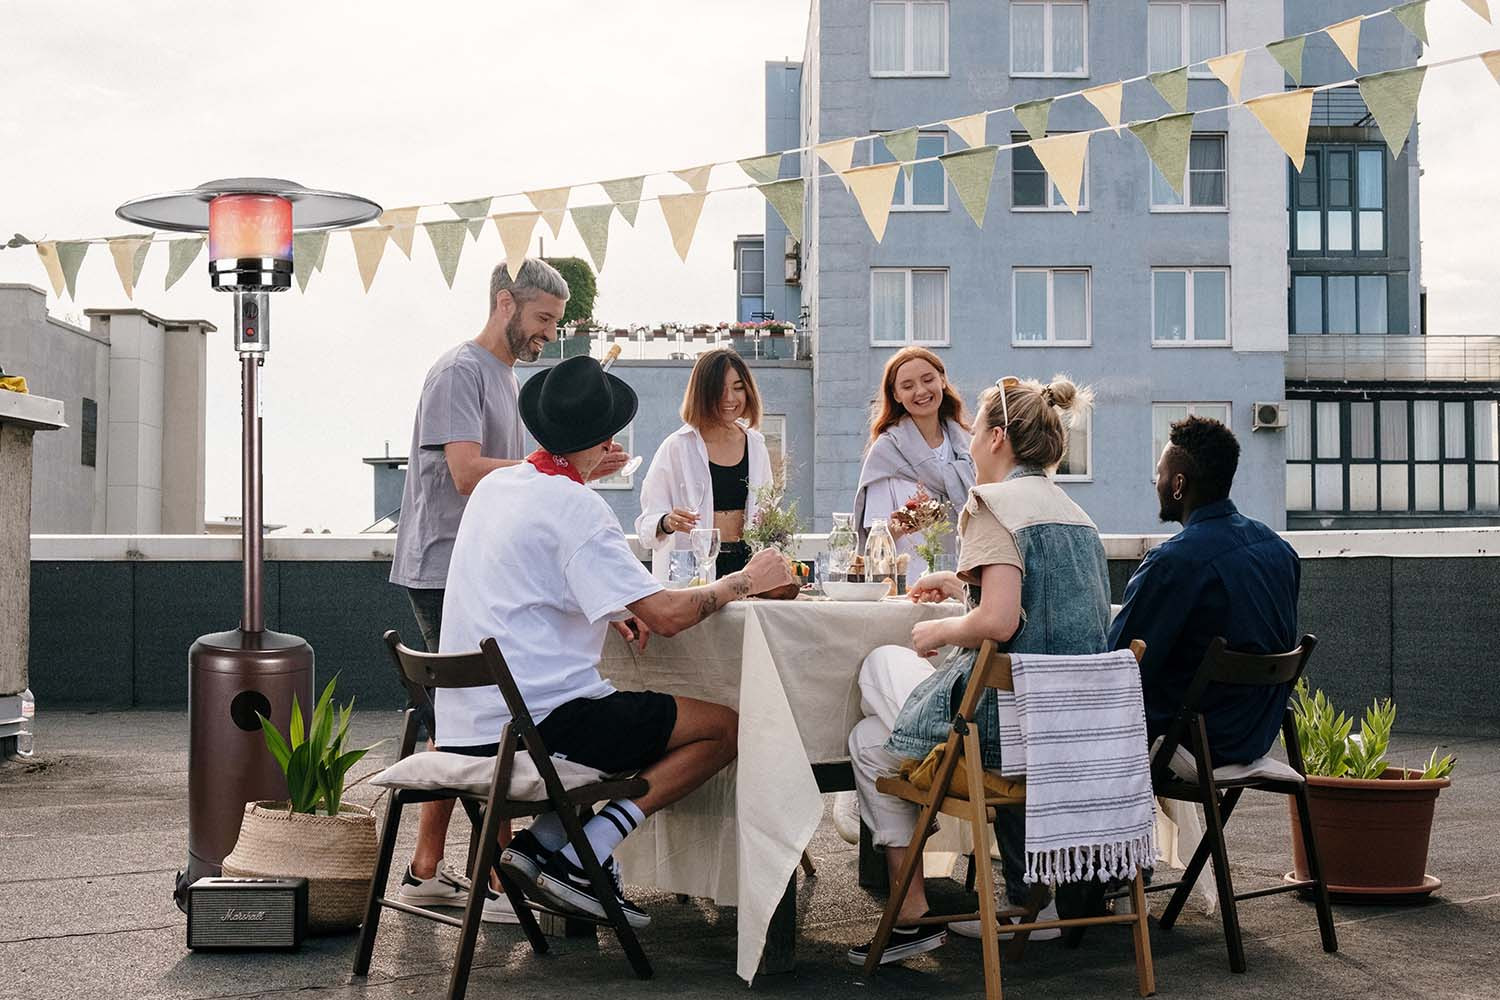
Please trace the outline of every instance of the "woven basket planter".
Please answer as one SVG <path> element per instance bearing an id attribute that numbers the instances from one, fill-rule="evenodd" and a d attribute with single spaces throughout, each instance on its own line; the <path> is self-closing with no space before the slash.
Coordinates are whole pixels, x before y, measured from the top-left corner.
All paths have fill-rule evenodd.
<path id="1" fill-rule="evenodd" d="M 346 931 L 357 927 L 362 923 L 378 852 L 375 818 L 370 810 L 350 804 L 342 805 L 338 816 L 290 812 L 286 802 L 253 802 L 246 805 L 239 837 L 232 852 L 223 861 L 223 875 L 235 877 L 291 876 L 308 878 L 308 929 L 315 933 Z"/>

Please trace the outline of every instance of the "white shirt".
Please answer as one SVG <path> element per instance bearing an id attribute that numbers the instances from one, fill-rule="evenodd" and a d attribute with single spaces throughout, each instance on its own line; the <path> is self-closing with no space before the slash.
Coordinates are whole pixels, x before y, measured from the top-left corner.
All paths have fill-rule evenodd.
<path id="1" fill-rule="evenodd" d="M 889 526 L 890 515 L 916 493 L 919 485 L 916 481 L 901 477 L 886 477 L 870 484 L 866 492 L 864 527 L 868 529 L 873 526 L 876 520 L 885 520 Z M 919 534 L 906 534 L 895 541 L 896 554 L 907 554 L 910 558 L 907 573 L 908 585 L 928 572 L 927 564 L 916 552 L 916 547 L 921 538 Z M 941 462 L 950 463 L 955 459 L 951 443 L 946 436 L 939 445 L 931 449 L 935 457 Z"/>
<path id="2" fill-rule="evenodd" d="M 440 647 L 442 653 L 477 651 L 483 638 L 495 638 L 533 718 L 538 724 L 556 707 L 575 699 L 604 697 L 614 690 L 596 669 L 611 617 L 632 603 L 662 589 L 631 551 L 616 517 L 599 493 L 562 476 L 545 475 L 526 462 L 485 475 L 469 498 L 457 535 L 446 584 Z M 440 745 L 473 745 L 497 742 L 510 716 L 497 686 L 438 690 L 434 704 Z"/>

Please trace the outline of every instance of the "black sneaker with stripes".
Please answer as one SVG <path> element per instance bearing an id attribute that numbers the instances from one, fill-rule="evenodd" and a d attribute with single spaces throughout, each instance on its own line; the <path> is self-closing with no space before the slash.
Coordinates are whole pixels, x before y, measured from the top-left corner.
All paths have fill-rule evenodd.
<path id="1" fill-rule="evenodd" d="M 560 849 L 545 861 L 535 883 L 537 891 L 557 908 L 583 913 L 601 920 L 607 919 L 603 904 L 595 893 L 593 885 L 582 868 L 571 862 Z M 628 900 L 621 890 L 617 868 L 607 858 L 602 865 L 629 926 L 642 929 L 650 924 L 650 917 L 636 905 Z"/>
<path id="2" fill-rule="evenodd" d="M 938 948 L 946 942 L 947 930 L 945 923 L 893 927 L 887 946 L 880 957 L 880 965 L 895 963 Z M 874 939 L 865 944 L 850 949 L 846 955 L 851 964 L 862 966 L 869 956 Z"/>

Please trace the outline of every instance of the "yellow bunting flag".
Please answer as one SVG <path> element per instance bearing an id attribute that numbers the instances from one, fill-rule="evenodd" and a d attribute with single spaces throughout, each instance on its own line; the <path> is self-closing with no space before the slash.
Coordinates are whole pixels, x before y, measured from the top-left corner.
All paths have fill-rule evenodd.
<path id="1" fill-rule="evenodd" d="M 1176 193 L 1181 196 L 1183 191 L 1193 118 L 1192 113 L 1187 113 L 1129 125 L 1129 129 L 1141 141 L 1153 163 Z"/>
<path id="2" fill-rule="evenodd" d="M 1399 156 L 1409 133 L 1416 114 L 1419 94 L 1426 72 L 1425 65 L 1367 76 L 1358 79 L 1360 94 L 1377 123 L 1393 157 Z"/>
<path id="3" fill-rule="evenodd" d="M 1123 83 L 1115 83 L 1083 90 L 1081 95 L 1098 110 L 1108 124 L 1118 130 L 1121 123 L 1121 111 L 1123 91 Z"/>
<path id="4" fill-rule="evenodd" d="M 76 279 L 84 258 L 91 244 L 85 241 L 56 242 L 56 249 L 61 265 L 69 298 L 75 298 Z"/>
<path id="5" fill-rule="evenodd" d="M 128 298 L 133 300 L 133 292 L 141 273 L 152 241 L 150 236 L 132 236 L 111 239 L 107 241 L 121 284 Z"/>
<path id="6" fill-rule="evenodd" d="M 54 242 L 48 241 L 35 244 L 37 253 L 45 268 L 56 297 L 61 298 L 65 287 L 64 277 Z"/>
<path id="7" fill-rule="evenodd" d="M 594 264 L 596 272 L 602 273 L 606 253 L 610 222 L 615 208 L 611 205 L 590 205 L 574 207 L 571 211 L 573 221 L 580 234 Z"/>
<path id="8" fill-rule="evenodd" d="M 843 174 L 846 184 L 859 206 L 862 214 L 877 243 L 883 240 L 896 183 L 900 174 L 901 164 L 892 162 L 850 169 Z"/>
<path id="9" fill-rule="evenodd" d="M 418 206 L 385 210 L 378 219 L 379 225 L 390 227 L 389 239 L 399 247 L 407 260 L 411 259 L 416 222 L 419 212 Z"/>
<path id="10" fill-rule="evenodd" d="M 168 245 L 169 261 L 165 279 L 164 290 L 169 290 L 179 280 L 200 254 L 205 241 L 203 236 L 172 240 Z"/>
<path id="11" fill-rule="evenodd" d="M 801 177 L 757 185 L 758 189 L 774 209 L 787 227 L 792 236 L 799 242 L 803 240 L 803 218 L 805 182 Z"/>
<path id="12" fill-rule="evenodd" d="M 569 186 L 550 189 L 524 192 L 552 231 L 555 238 L 559 237 L 570 191 Z"/>
<path id="13" fill-rule="evenodd" d="M 541 217 L 540 212 L 521 212 L 493 216 L 494 225 L 500 237 L 505 254 L 508 272 L 513 281 L 518 274 L 529 251 L 531 240 L 537 223 Z"/>
<path id="14" fill-rule="evenodd" d="M 1294 83 L 1300 85 L 1302 81 L 1303 57 L 1306 40 L 1305 34 L 1266 44 L 1265 49 L 1291 77 Z"/>
<path id="15" fill-rule="evenodd" d="M 948 120 L 943 123 L 958 135 L 969 148 L 977 148 L 986 144 L 986 140 L 988 111 Z"/>
<path id="16" fill-rule="evenodd" d="M 855 140 L 851 138 L 814 145 L 814 151 L 821 160 L 836 174 L 847 189 L 848 183 L 842 175 L 849 169 L 852 162 Z"/>
<path id="17" fill-rule="evenodd" d="M 293 237 L 293 269 L 300 291 L 304 293 L 312 273 L 321 268 L 326 251 L 329 235 L 327 230 L 296 233 Z"/>
<path id="18" fill-rule="evenodd" d="M 879 134 L 893 158 L 902 163 L 907 177 L 911 178 L 914 167 L 910 161 L 916 159 L 919 135 L 919 128 L 911 127 L 906 129 Z"/>
<path id="19" fill-rule="evenodd" d="M 1150 74 L 1148 79 L 1163 98 L 1173 110 L 1180 113 L 1186 110 L 1188 94 L 1188 76 L 1186 66 L 1174 70 Z"/>
<path id="20" fill-rule="evenodd" d="M 1464 3 L 1476 13 L 1487 21 L 1492 23 L 1490 10 L 1488 4 L 1488 0 L 1464 0 Z"/>
<path id="21" fill-rule="evenodd" d="M 674 195 L 661 195 L 657 198 L 673 240 L 673 244 L 681 259 L 685 262 L 691 245 L 706 195 L 702 193 L 694 193 Z"/>
<path id="22" fill-rule="evenodd" d="M 697 167 L 673 171 L 674 175 L 688 185 L 692 191 L 704 194 L 707 190 L 714 164 L 707 164 Z"/>
<path id="23" fill-rule="evenodd" d="M 1271 136 L 1289 157 L 1297 172 L 1302 170 L 1314 91 L 1310 88 L 1298 90 L 1251 99 L 1244 106 L 1252 112 Z"/>
<path id="24" fill-rule="evenodd" d="M 1497 83 L 1500 83 L 1500 50 L 1493 50 L 1482 55 L 1482 60 L 1495 79 Z"/>
<path id="25" fill-rule="evenodd" d="M 1227 88 L 1232 101 L 1238 102 L 1240 99 L 1241 85 L 1246 57 L 1246 52 L 1242 50 L 1206 60 L 1209 69 Z"/>
<path id="26" fill-rule="evenodd" d="M 633 177 L 600 182 L 601 186 L 627 224 L 633 227 L 635 225 L 644 183 L 644 176 Z"/>
<path id="27" fill-rule="evenodd" d="M 470 238 L 477 241 L 479 237 L 493 200 L 492 196 L 462 201 L 448 202 L 448 207 L 454 212 L 457 217 L 466 221 Z"/>
<path id="28" fill-rule="evenodd" d="M 1405 26 L 1407 30 L 1425 44 L 1429 41 L 1426 27 L 1425 14 L 1427 0 L 1416 0 L 1416 2 L 1408 3 L 1393 8 L 1392 12 L 1399 22 Z"/>
<path id="29" fill-rule="evenodd" d="M 782 159 L 782 154 L 778 152 L 756 157 L 741 159 L 736 162 L 746 174 L 754 181 L 759 184 L 775 182 L 779 178 Z"/>
<path id="30" fill-rule="evenodd" d="M 938 159 L 948 178 L 952 182 L 961 202 L 977 226 L 983 227 L 999 147 L 991 145 L 941 155 Z"/>
<path id="31" fill-rule="evenodd" d="M 382 257 L 387 241 L 388 231 L 381 227 L 367 227 L 348 230 L 355 252 L 358 270 L 366 293 L 370 288 Z"/>
<path id="32" fill-rule="evenodd" d="M 1033 141 L 1031 147 L 1070 210 L 1076 215 L 1080 199 L 1084 169 L 1090 132 L 1077 132 L 1057 135 Z"/>
<path id="33" fill-rule="evenodd" d="M 1032 140 L 1040 139 L 1046 136 L 1050 109 L 1052 102 L 1051 98 L 1018 104 L 1012 110 Z"/>
<path id="34" fill-rule="evenodd" d="M 463 219 L 428 222 L 423 224 L 431 242 L 439 264 L 448 286 L 451 290 L 466 237 L 469 222 Z"/>
<path id="35" fill-rule="evenodd" d="M 1336 24 L 1330 25 L 1323 29 L 1328 36 L 1338 47 L 1352 68 L 1357 72 L 1360 32 L 1362 17 L 1354 17 Z"/>

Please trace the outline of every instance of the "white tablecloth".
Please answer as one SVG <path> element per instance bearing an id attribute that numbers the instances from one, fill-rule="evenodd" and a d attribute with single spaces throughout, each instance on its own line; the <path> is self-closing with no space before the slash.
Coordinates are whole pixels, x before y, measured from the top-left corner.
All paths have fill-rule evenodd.
<path id="1" fill-rule="evenodd" d="M 707 898 L 738 907 L 737 973 L 748 982 L 758 969 L 769 923 L 807 844 L 820 823 L 824 808 L 810 765 L 848 760 L 847 736 L 862 716 L 857 680 L 862 659 L 882 644 L 907 644 L 916 621 L 961 614 L 960 604 L 914 605 L 906 601 L 844 602 L 800 600 L 735 602 L 716 616 L 670 639 L 653 636 L 642 654 L 611 633 L 601 659 L 601 673 L 622 690 L 648 689 L 734 706 L 740 714 L 738 762 L 680 802 L 650 818 L 616 853 L 628 883 Z"/>

